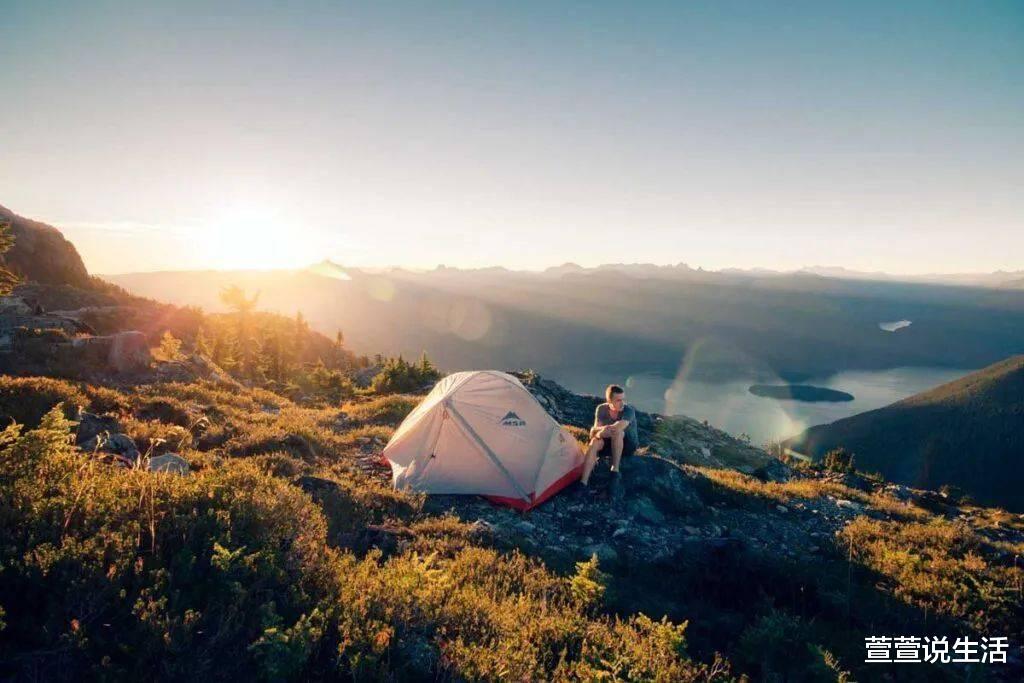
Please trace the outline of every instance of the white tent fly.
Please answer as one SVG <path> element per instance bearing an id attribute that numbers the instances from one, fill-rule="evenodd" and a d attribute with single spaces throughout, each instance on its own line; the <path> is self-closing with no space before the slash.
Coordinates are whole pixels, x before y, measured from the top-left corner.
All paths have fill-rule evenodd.
<path id="1" fill-rule="evenodd" d="M 479 494 L 522 510 L 534 507 L 580 477 L 583 460 L 582 450 L 572 434 L 550 417 L 539 403 L 515 377 L 498 371 L 470 371 L 452 374 L 440 381 L 399 427 L 384 450 L 384 456 L 391 464 L 395 488 L 435 494 Z"/>

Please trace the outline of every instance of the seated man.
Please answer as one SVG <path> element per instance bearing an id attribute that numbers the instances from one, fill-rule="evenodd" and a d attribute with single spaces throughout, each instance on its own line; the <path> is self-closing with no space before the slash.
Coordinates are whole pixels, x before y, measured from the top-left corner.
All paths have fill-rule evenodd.
<path id="1" fill-rule="evenodd" d="M 587 486 L 598 457 L 602 455 L 611 455 L 611 471 L 618 476 L 620 462 L 623 455 L 633 455 L 638 445 L 638 435 L 635 411 L 632 406 L 625 404 L 623 387 L 612 384 L 606 388 L 606 402 L 596 407 L 595 421 L 590 433 L 591 438 L 588 447 L 580 484 Z"/>

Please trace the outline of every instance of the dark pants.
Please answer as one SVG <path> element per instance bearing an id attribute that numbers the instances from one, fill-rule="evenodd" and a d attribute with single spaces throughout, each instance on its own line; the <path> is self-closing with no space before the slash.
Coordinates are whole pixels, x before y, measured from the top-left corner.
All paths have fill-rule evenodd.
<path id="1" fill-rule="evenodd" d="M 623 458 L 631 456 L 634 454 L 637 448 L 637 444 L 629 440 L 624 440 L 622 456 Z M 612 453 L 612 439 L 604 439 L 605 443 L 601 450 L 597 454 L 597 458 L 606 457 L 611 457 Z"/>

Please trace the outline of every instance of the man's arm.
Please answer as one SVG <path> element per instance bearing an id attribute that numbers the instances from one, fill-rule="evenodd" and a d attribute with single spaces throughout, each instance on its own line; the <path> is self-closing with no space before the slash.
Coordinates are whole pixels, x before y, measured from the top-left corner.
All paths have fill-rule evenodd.
<path id="1" fill-rule="evenodd" d="M 620 419 L 612 425 L 615 429 L 620 431 L 624 433 L 630 424 L 630 419 Z M 635 418 L 635 411 L 631 410 L 627 405 L 627 409 L 623 410 L 623 418 L 628 415 Z"/>
<path id="2" fill-rule="evenodd" d="M 608 430 L 614 426 L 610 424 L 604 424 L 602 416 L 601 405 L 598 405 L 595 410 L 594 424 L 590 431 L 591 438 L 601 438 L 608 435 Z"/>

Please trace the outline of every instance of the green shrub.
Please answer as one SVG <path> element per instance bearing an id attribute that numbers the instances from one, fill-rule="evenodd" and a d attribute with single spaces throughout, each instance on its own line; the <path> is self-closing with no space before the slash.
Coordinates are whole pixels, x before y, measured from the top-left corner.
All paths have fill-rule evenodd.
<path id="1" fill-rule="evenodd" d="M 88 398 L 91 411 L 98 413 L 127 413 L 131 408 L 131 404 L 127 396 L 116 390 L 96 385 L 85 385 L 82 390 Z"/>
<path id="2" fill-rule="evenodd" d="M 0 375 L 0 419 L 5 424 L 15 421 L 20 424 L 33 427 L 39 424 L 42 417 L 58 404 L 63 404 L 65 416 L 70 419 L 76 415 L 79 408 L 87 407 L 90 403 L 86 395 L 74 384 L 66 381 L 44 377 L 13 377 Z"/>
<path id="3" fill-rule="evenodd" d="M 573 595 L 584 609 L 590 610 L 600 604 L 606 591 L 609 576 L 600 570 L 597 556 L 593 554 L 589 560 L 576 563 L 576 572 L 570 580 L 570 584 Z"/>
<path id="4" fill-rule="evenodd" d="M 206 672 L 228 677 L 259 669 L 247 648 L 265 633 L 266 615 L 272 610 L 289 627 L 314 612 L 316 599 L 336 592 L 335 554 L 325 546 L 326 525 L 321 513 L 301 491 L 242 462 L 189 477 L 154 475 L 141 470 L 122 470 L 84 459 L 68 442 L 68 425 L 56 410 L 45 416 L 39 429 L 21 434 L 16 426 L 8 429 L 0 440 L 0 515 L 7 540 L 0 552 L 5 579 L 0 584 L 0 602 L 8 611 L 7 652 L 65 652 L 68 664 L 82 674 L 132 678 L 158 671 L 170 678 Z M 27 659 L 25 666 L 47 666 L 47 662 Z"/>
<path id="5" fill-rule="evenodd" d="M 162 335 L 159 347 L 155 350 L 153 355 L 159 360 L 170 361 L 178 360 L 182 356 L 181 352 L 182 342 L 172 334 L 170 330 L 166 330 Z"/>
<path id="6" fill-rule="evenodd" d="M 1008 632 L 1019 622 L 1020 608 L 1019 590 L 1024 583 L 1024 568 L 990 563 L 980 553 L 985 540 L 963 522 L 952 522 L 937 518 L 927 522 L 897 522 L 858 517 L 841 531 L 840 536 L 851 558 L 881 575 L 881 586 L 900 600 L 933 613 L 964 620 L 980 632 Z M 1013 550 L 1019 554 L 1022 549 L 1018 545 Z"/>
<path id="7" fill-rule="evenodd" d="M 419 363 L 410 363 L 401 356 L 387 359 L 379 373 L 374 377 L 370 387 L 372 391 L 379 394 L 404 393 L 418 392 L 439 380 L 441 375 L 424 353 Z"/>
<path id="8" fill-rule="evenodd" d="M 830 451 L 826 454 L 823 460 L 823 465 L 826 470 L 841 473 L 854 472 L 854 455 L 842 447 Z"/>
<path id="9" fill-rule="evenodd" d="M 352 379 L 339 370 L 328 369 L 321 360 L 310 372 L 308 376 L 308 383 L 315 396 L 328 402 L 335 403 L 348 399 L 355 395 L 356 389 Z"/>
<path id="10" fill-rule="evenodd" d="M 377 550 L 362 558 L 329 545 L 326 514 L 301 489 L 263 470 L 271 460 L 227 459 L 183 477 L 113 467 L 83 455 L 70 442 L 70 424 L 56 407 L 32 431 L 15 424 L 0 433 L 0 558 L 4 637 L 0 642 L 0 677 L 55 680 L 214 677 L 221 679 L 401 679 L 406 678 L 547 680 L 624 678 L 666 681 L 708 679 L 712 673 L 685 657 L 684 626 L 638 616 L 620 620 L 588 614 L 568 581 L 520 554 L 505 555 L 472 545 L 470 525 L 445 517 L 410 526 L 415 546 L 386 558 Z M 364 517 L 374 509 L 357 481 L 336 481 Z M 351 513 L 326 506 L 327 513 L 338 521 Z M 396 510 L 381 510 L 378 518 L 394 518 Z M 390 491 L 396 504 L 404 494 Z M 353 534 L 361 527 L 349 518 Z"/>
<path id="11" fill-rule="evenodd" d="M 836 673 L 832 668 L 833 659 L 829 653 L 814 645 L 814 632 L 812 627 L 800 618 L 780 610 L 773 609 L 759 618 L 744 630 L 737 648 L 738 663 L 744 665 L 744 669 L 756 673 L 757 680 L 836 680 Z"/>

